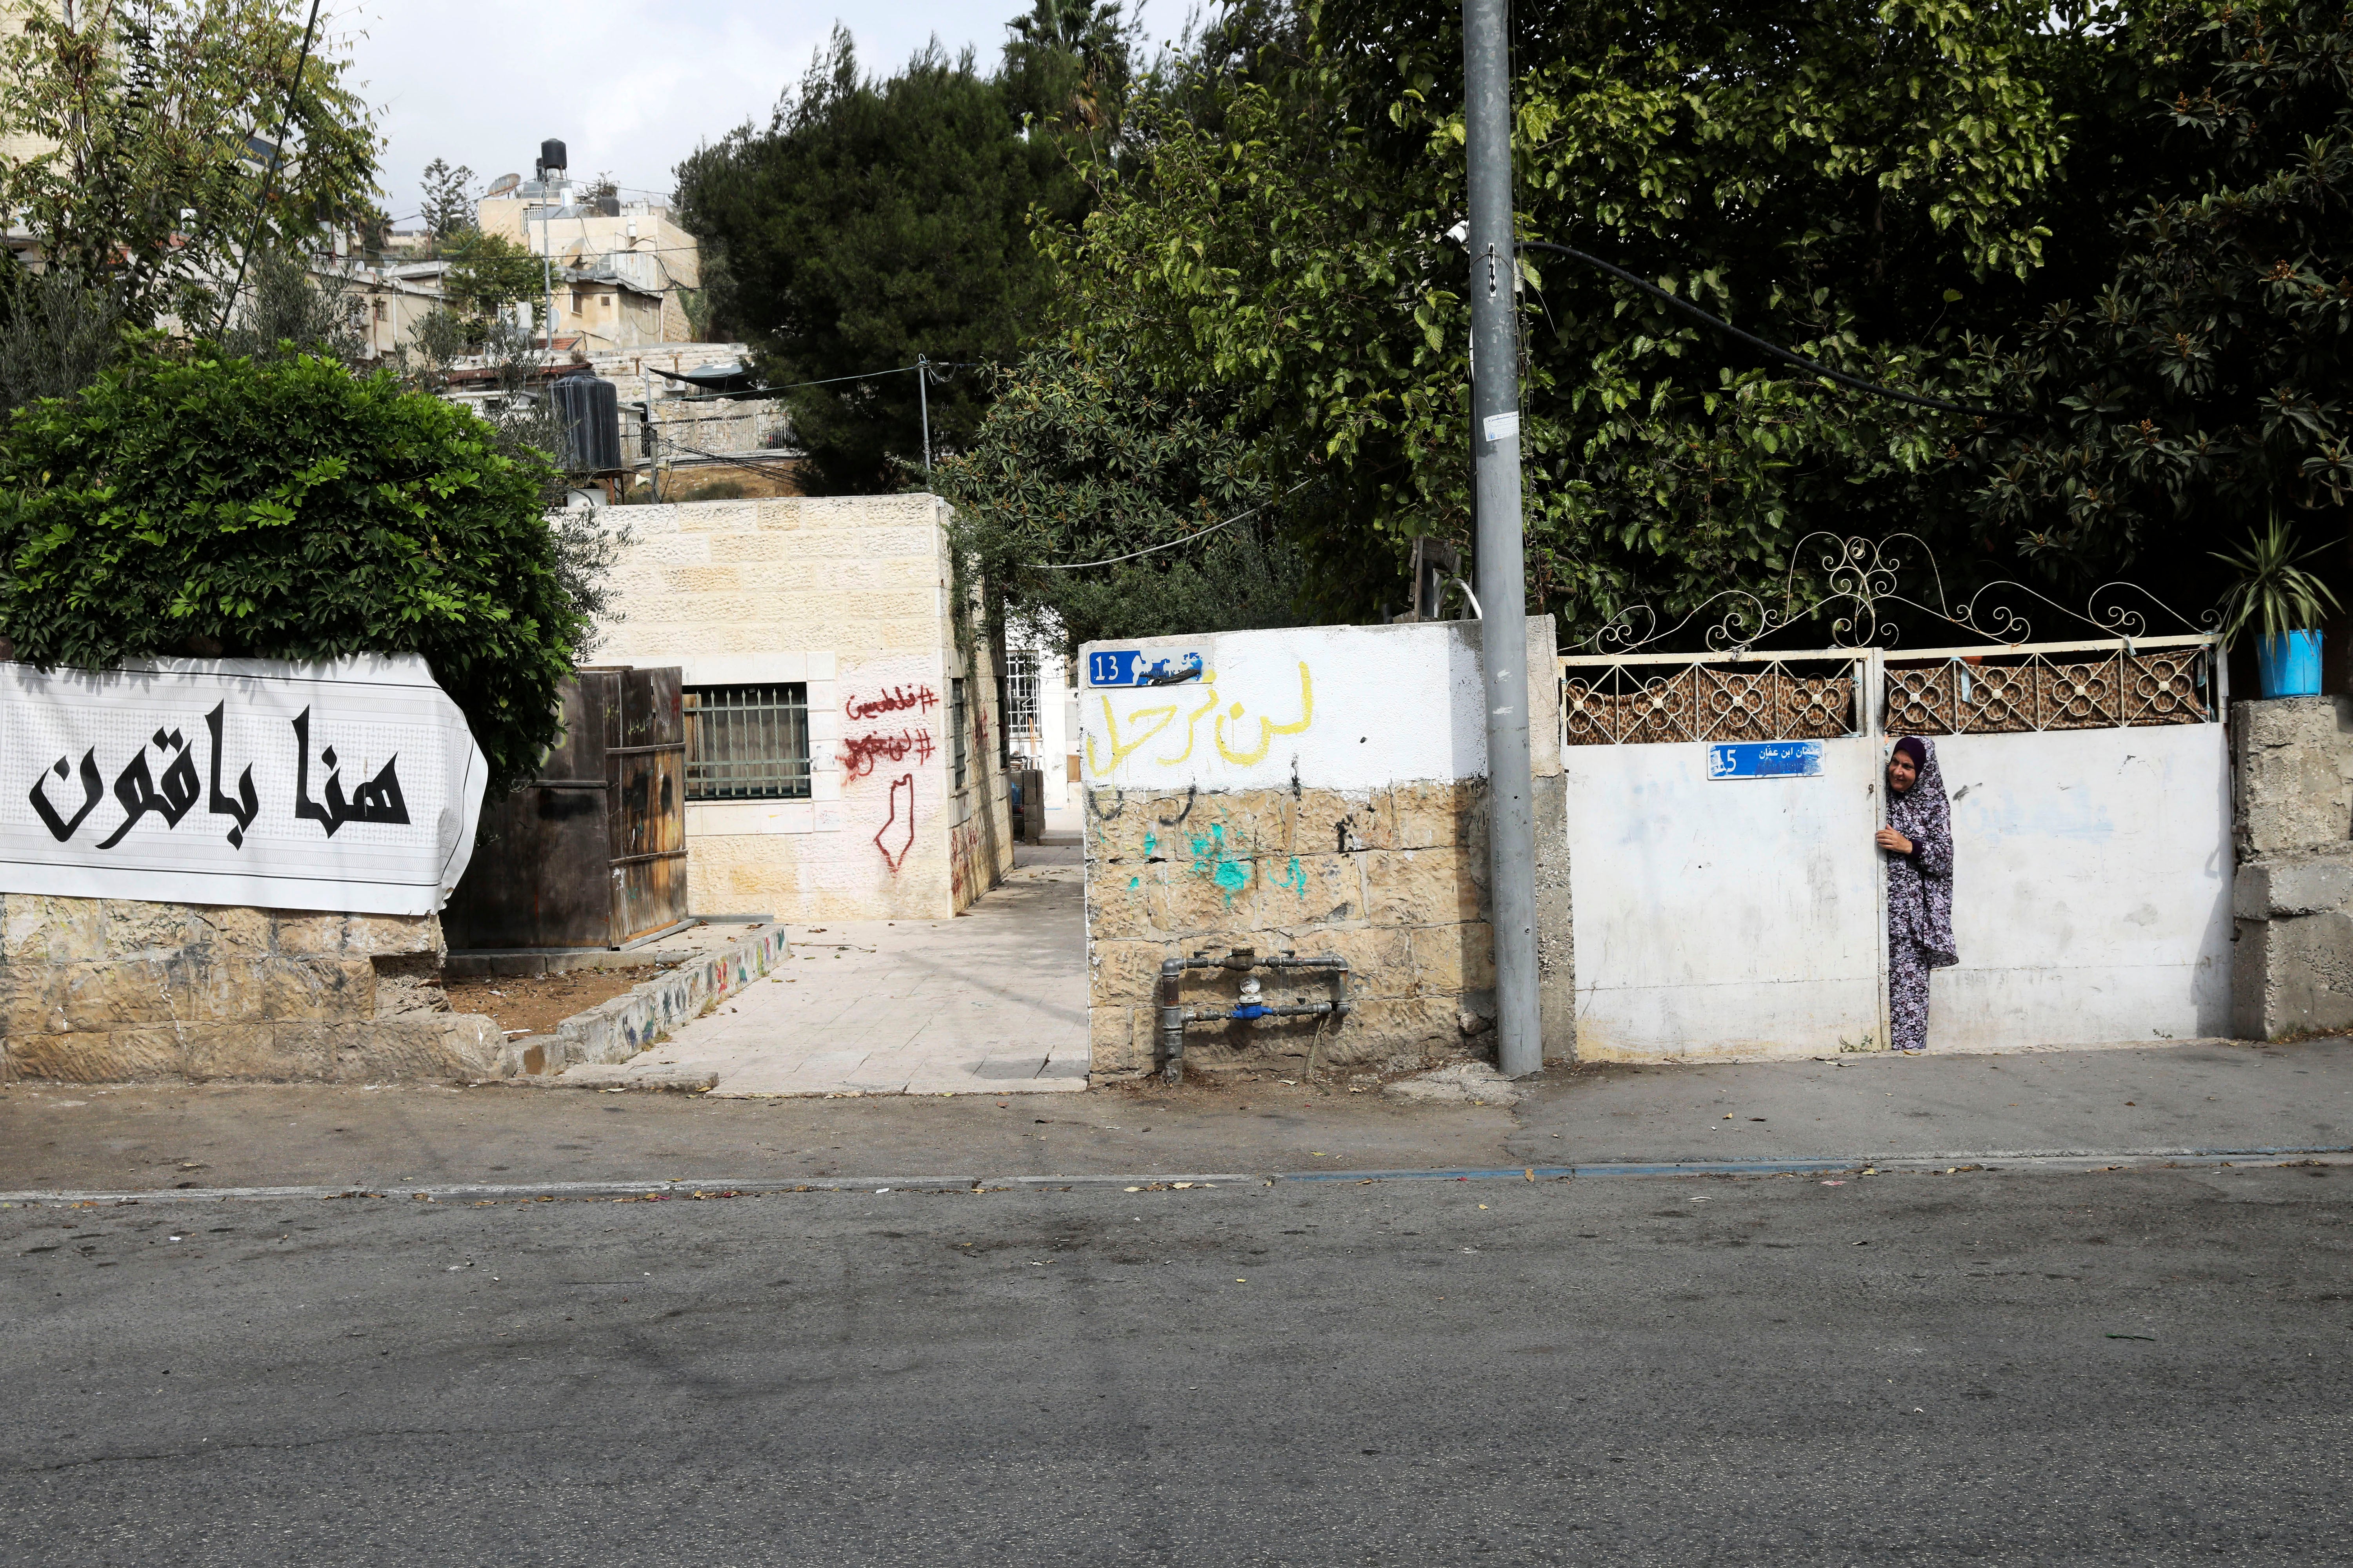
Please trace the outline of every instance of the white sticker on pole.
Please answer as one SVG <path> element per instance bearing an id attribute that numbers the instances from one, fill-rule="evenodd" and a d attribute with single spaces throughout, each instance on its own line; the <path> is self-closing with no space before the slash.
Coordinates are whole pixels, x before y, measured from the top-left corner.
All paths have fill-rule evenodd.
<path id="1" fill-rule="evenodd" d="M 1516 439 L 1520 433 L 1520 415 L 1517 409 L 1510 412 L 1490 415 L 1483 419 L 1484 439 L 1491 444 L 1509 439 Z"/>

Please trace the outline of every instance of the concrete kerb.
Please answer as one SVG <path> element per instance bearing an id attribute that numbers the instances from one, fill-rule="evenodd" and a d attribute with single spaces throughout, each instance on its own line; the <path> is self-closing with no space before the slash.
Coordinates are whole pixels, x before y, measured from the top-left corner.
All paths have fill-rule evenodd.
<path id="1" fill-rule="evenodd" d="M 786 930 L 779 925 L 753 931 L 721 950 L 633 987 L 629 992 L 566 1018 L 554 1031 L 510 1043 L 511 1056 L 534 1046 L 546 1053 L 539 1072 L 547 1082 L 565 1068 L 584 1064 L 608 1065 L 625 1063 L 713 1005 L 764 976 L 790 952 Z M 581 1087 L 629 1087 L 619 1079 L 597 1075 L 599 1081 Z M 645 1087 L 672 1089 L 704 1086 L 665 1081 Z"/>
<path id="2" fill-rule="evenodd" d="M 386 1188 L 310 1185 L 150 1190 L 0 1192 L 0 1208 L 87 1204 L 405 1198 L 414 1201 L 528 1201 L 535 1199 L 690 1199 L 807 1193 L 878 1195 L 893 1193 L 982 1194 L 1072 1190 L 1207 1191 L 1289 1184 L 1359 1184 L 1399 1181 L 1556 1181 L 1625 1177 L 1747 1176 L 1975 1173 L 2028 1171 L 2052 1173 L 2299 1164 L 2353 1165 L 2353 1145 L 2321 1148 L 2126 1151 L 2027 1153 L 1989 1152 L 1890 1155 L 1874 1159 L 1758 1159 L 1454 1169 L 1130 1175 L 843 1177 L 819 1176 L 733 1180 L 518 1184 L 396 1184 Z"/>

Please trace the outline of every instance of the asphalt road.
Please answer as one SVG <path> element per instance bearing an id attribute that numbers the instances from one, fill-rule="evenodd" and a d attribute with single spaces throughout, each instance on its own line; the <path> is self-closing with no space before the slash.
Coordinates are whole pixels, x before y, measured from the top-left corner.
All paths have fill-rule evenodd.
<path id="1" fill-rule="evenodd" d="M 1178 1191 L 796 1194 L 701 1202 L 217 1201 L 0 1211 L 8 1329 L 0 1348 L 0 1560 L 95 1565 L 1077 1563 L 2306 1563 L 2343 1560 L 2350 1535 L 2353 1173 L 2320 1168 L 1916 1176 L 1384 1184 Z"/>

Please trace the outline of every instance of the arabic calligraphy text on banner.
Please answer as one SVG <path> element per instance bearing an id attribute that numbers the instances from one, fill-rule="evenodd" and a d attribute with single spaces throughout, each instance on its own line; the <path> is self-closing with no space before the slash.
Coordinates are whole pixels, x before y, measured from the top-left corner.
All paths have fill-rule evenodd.
<path id="1" fill-rule="evenodd" d="M 460 711 L 434 682 L 422 658 L 409 654 L 306 664 L 264 660 L 153 660 L 100 672 L 0 662 L 0 891 L 409 916 L 437 912 L 464 870 L 472 847 L 487 770 Z"/>

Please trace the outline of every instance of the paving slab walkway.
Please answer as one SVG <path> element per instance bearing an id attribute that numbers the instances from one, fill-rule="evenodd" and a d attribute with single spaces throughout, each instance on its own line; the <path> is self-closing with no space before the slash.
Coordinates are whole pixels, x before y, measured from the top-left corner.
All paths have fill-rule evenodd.
<path id="1" fill-rule="evenodd" d="M 633 1074 L 716 1073 L 715 1095 L 735 1097 L 1034 1092 L 1086 1089 L 1088 1064 L 1082 865 L 1077 846 L 1022 846 L 1006 880 L 955 920 L 789 925 L 791 957 L 774 973 L 628 1065 Z"/>

